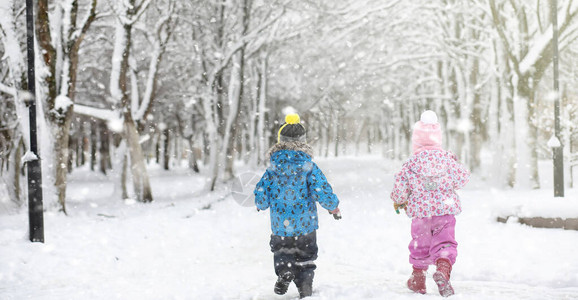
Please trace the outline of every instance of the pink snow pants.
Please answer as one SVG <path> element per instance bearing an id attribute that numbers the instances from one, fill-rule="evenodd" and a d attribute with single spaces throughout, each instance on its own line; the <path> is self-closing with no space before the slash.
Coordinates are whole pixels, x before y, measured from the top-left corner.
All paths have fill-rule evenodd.
<path id="1" fill-rule="evenodd" d="M 456 221 L 454 215 L 443 215 L 424 218 L 416 218 L 412 219 L 411 231 L 412 239 L 408 247 L 410 252 L 409 261 L 416 269 L 427 269 L 430 264 L 435 264 L 436 260 L 440 258 L 447 258 L 453 266 L 457 256 L 457 243 L 455 239 L 455 225 Z"/>

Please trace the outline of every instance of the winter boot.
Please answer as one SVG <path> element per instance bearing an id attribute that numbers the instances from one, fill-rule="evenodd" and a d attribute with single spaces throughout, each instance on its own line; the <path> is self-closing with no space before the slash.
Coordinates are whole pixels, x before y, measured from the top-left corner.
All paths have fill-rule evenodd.
<path id="1" fill-rule="evenodd" d="M 302 282 L 298 288 L 299 294 L 301 299 L 312 295 L 312 281 L 304 281 L 306 282 Z"/>
<path id="2" fill-rule="evenodd" d="M 312 296 L 312 286 L 314 274 L 312 270 L 307 272 L 302 272 L 298 278 L 295 278 L 295 283 L 298 289 L 299 293 L 301 299 L 307 297 Z"/>
<path id="3" fill-rule="evenodd" d="M 446 297 L 453 295 L 454 293 L 453 287 L 451 286 L 450 279 L 450 275 L 452 268 L 452 266 L 449 260 L 444 258 L 441 258 L 436 261 L 437 271 L 433 274 L 433 278 L 436 283 L 438 287 L 439 292 L 441 296 Z"/>
<path id="4" fill-rule="evenodd" d="M 408 288 L 413 291 L 417 293 L 424 294 L 426 294 L 426 269 L 418 269 L 414 267 L 413 266 L 413 270 L 412 274 L 408 280 L 407 283 Z"/>
<path id="5" fill-rule="evenodd" d="M 280 295 L 284 295 L 287 291 L 290 284 L 293 280 L 295 278 L 294 274 L 289 271 L 288 271 L 280 275 L 279 276 L 275 284 L 274 291 L 276 294 Z"/>

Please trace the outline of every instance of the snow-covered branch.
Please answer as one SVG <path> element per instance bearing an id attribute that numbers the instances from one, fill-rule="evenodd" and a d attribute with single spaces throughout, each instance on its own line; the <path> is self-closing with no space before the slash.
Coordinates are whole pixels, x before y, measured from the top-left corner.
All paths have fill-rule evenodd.
<path id="1" fill-rule="evenodd" d="M 537 33 L 537 36 L 532 39 L 533 43 L 528 52 L 521 61 L 519 65 L 520 74 L 525 74 L 532 70 L 533 67 L 541 60 L 550 60 L 549 56 L 543 54 L 551 44 L 553 37 L 553 27 L 551 23 L 544 32 Z M 576 31 L 578 24 L 574 24 L 573 26 L 569 27 L 573 23 L 573 18 L 575 18 L 578 13 L 578 5 L 571 9 L 571 0 L 566 14 L 562 14 L 564 17 L 559 23 L 558 29 L 560 34 L 565 42 L 562 46 L 568 45 L 566 41 L 574 41 L 578 36 Z"/>
<path id="2" fill-rule="evenodd" d="M 498 9 L 496 7 L 495 0 L 489 0 L 490 9 L 493 20 L 494 25 L 497 31 L 502 43 L 504 44 L 504 50 L 511 61 L 514 65 L 514 71 L 521 77 L 520 71 L 518 58 L 514 55 L 513 50 L 506 35 L 504 30 L 505 24 L 503 23 L 504 17 L 501 16 Z"/>
<path id="3" fill-rule="evenodd" d="M 76 43 L 74 44 L 79 44 L 82 40 L 84 35 L 88 30 L 96 18 L 96 12 L 97 0 L 92 0 L 91 5 L 88 12 L 85 17 L 80 23 L 80 24 L 72 34 L 70 38 L 72 40 Z M 74 45 L 77 46 L 78 48 L 78 45 Z"/>
<path id="4" fill-rule="evenodd" d="M 159 65 L 166 48 L 167 43 L 172 33 L 169 28 L 168 24 L 172 21 L 175 10 L 175 1 L 169 1 L 165 14 L 157 21 L 153 30 L 147 36 L 150 42 L 151 40 L 154 48 L 150 58 L 148 73 L 146 79 L 145 90 L 140 105 L 135 109 L 134 120 L 142 120 L 145 116 L 150 107 L 153 100 L 157 78 Z"/>
<path id="5" fill-rule="evenodd" d="M 114 110 L 97 108 L 78 104 L 73 105 L 74 113 L 105 121 L 113 121 L 119 119 L 119 113 Z"/>
<path id="6" fill-rule="evenodd" d="M 258 37 L 260 33 L 272 24 L 278 21 L 279 18 L 285 14 L 285 9 L 276 16 L 272 18 L 268 21 L 260 25 L 256 28 L 243 37 L 233 45 L 229 51 L 220 62 L 220 64 L 214 68 L 209 76 L 208 85 L 211 86 L 214 84 L 214 81 L 219 73 L 228 65 L 232 57 L 242 48 L 249 42 L 254 39 Z"/>
<path id="7" fill-rule="evenodd" d="M 1 82 L 0 83 L 0 92 L 8 94 L 12 96 L 12 97 L 16 97 L 17 95 L 17 91 L 15 88 L 8 86 L 7 86 Z"/>

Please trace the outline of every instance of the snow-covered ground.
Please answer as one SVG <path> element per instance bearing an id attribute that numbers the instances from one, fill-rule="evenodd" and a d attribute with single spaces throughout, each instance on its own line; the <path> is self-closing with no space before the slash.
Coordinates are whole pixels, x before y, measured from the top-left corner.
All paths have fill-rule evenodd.
<path id="1" fill-rule="evenodd" d="M 15 213 L 0 214 L 0 299 L 297 299 L 299 294 L 292 284 L 287 295 L 278 296 L 273 293 L 275 278 L 268 244 L 270 232 L 268 212 L 258 212 L 253 208 L 240 206 L 223 190 L 204 197 L 197 193 L 203 186 L 203 178 L 183 170 L 167 172 L 153 168 L 151 172 L 155 201 L 150 204 L 118 201 L 110 198 L 115 186 L 100 175 L 77 169 L 70 177 L 69 188 L 68 217 L 50 211 L 45 214 L 45 243 L 30 243 L 27 238 L 28 217 L 26 207 Z M 412 267 L 408 264 L 409 218 L 394 213 L 389 196 L 393 175 L 400 163 L 389 163 L 379 157 L 316 159 L 340 198 L 343 220 L 337 221 L 320 209 L 320 228 L 318 232 L 319 255 L 312 299 L 441 299 L 429 272 L 428 294 L 424 296 L 413 294 L 404 286 Z M 458 258 L 452 273 L 452 282 L 456 291 L 455 299 L 578 299 L 578 260 L 575 255 L 578 242 L 578 232 L 558 229 L 537 229 L 515 223 L 497 223 L 495 218 L 511 203 L 520 210 L 525 200 L 536 203 L 551 202 L 550 211 L 556 211 L 556 204 L 549 189 L 537 191 L 503 191 L 488 188 L 485 183 L 474 178 L 461 194 L 464 211 L 457 219 Z M 561 213 L 577 216 L 578 191 L 566 190 L 567 205 L 559 209 Z"/>

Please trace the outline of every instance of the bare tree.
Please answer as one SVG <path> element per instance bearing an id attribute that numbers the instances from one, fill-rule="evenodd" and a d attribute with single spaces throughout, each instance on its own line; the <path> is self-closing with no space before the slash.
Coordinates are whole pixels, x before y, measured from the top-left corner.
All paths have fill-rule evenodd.
<path id="1" fill-rule="evenodd" d="M 23 33 L 18 31 L 19 25 L 19 18 L 23 13 L 23 9 L 17 7 L 13 1 L 7 1 L 0 8 L 2 15 L 0 19 L 0 56 L 4 58 L 0 62 L 0 113 L 0 158 L 0 175 L 3 175 L 0 187 L 4 184 L 13 203 L 19 205 L 23 204 L 20 182 L 20 173 L 22 152 L 28 143 L 23 131 L 28 128 L 25 118 L 19 118 L 25 111 L 23 95 L 22 90 L 26 89 L 27 83 L 25 77 L 25 65 L 23 48 L 19 40 L 23 40 Z"/>
<path id="2" fill-rule="evenodd" d="M 36 24 L 36 31 L 38 42 L 42 55 L 42 60 L 49 72 L 44 76 L 44 85 L 46 89 L 46 95 L 43 99 L 45 109 L 44 113 L 48 124 L 50 133 L 53 138 L 52 142 L 54 174 L 53 181 L 57 194 L 59 209 L 65 213 L 67 167 L 69 143 L 69 133 L 72 116 L 78 68 L 78 58 L 80 46 L 90 26 L 95 19 L 97 0 L 90 0 L 85 10 L 85 18 L 80 18 L 81 11 L 77 0 L 65 1 L 57 1 L 50 6 L 48 0 L 39 0 Z"/>
<path id="3" fill-rule="evenodd" d="M 538 0 L 534 2 L 516 1 L 504 1 L 488 0 L 494 27 L 499 37 L 511 74 L 513 89 L 513 94 L 511 98 L 513 105 L 515 147 L 517 161 L 510 167 L 516 170 L 516 184 L 523 187 L 539 188 L 537 144 L 538 129 L 536 125 L 537 103 L 536 92 L 544 73 L 552 60 L 552 28 L 548 13 L 544 14 L 544 9 L 549 12 L 549 7 Z M 578 32 L 574 25 L 578 16 L 578 7 L 571 0 L 559 2 L 558 13 L 560 17 L 559 26 L 560 42 L 560 49 L 564 49 L 578 37 Z"/>
<path id="4" fill-rule="evenodd" d="M 141 144 L 137 121 L 144 121 L 151 108 L 156 95 L 158 68 L 171 33 L 170 27 L 175 7 L 175 2 L 171 0 L 160 2 L 165 5 L 160 9 L 162 13 L 146 36 L 152 47 L 147 75 L 145 76 L 144 93 L 139 94 L 139 81 L 133 64 L 131 67 L 131 49 L 133 41 L 133 29 L 136 23 L 150 7 L 151 0 L 136 1 L 130 0 L 126 2 L 115 2 L 110 4 L 116 16 L 116 22 L 115 45 L 112 58 L 112 67 L 110 85 L 110 92 L 114 102 L 118 103 L 118 107 L 123 119 L 123 132 L 128 148 L 130 159 L 130 167 L 135 195 L 138 201 L 145 202 L 151 202 L 153 198 Z M 153 5 L 159 5 L 158 1 Z"/>

